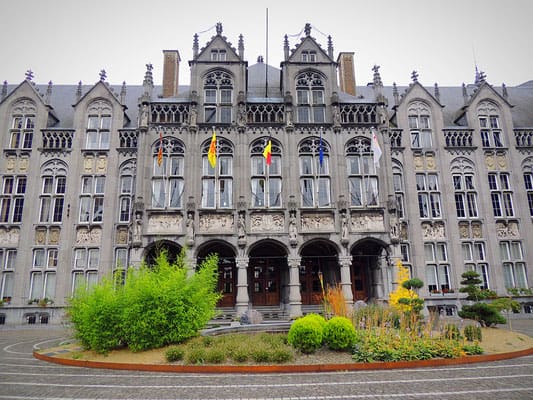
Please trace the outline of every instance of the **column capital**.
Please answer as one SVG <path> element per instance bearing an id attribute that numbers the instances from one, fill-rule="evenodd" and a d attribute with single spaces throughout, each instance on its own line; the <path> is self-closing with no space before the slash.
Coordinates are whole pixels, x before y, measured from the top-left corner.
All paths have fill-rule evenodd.
<path id="1" fill-rule="evenodd" d="M 351 265 L 352 261 L 352 256 L 350 255 L 346 256 L 338 256 L 339 263 L 344 266 L 348 266 Z"/>
<path id="2" fill-rule="evenodd" d="M 245 256 L 239 256 L 235 258 L 237 268 L 245 268 L 248 266 L 249 262 L 249 257 Z"/>
<path id="3" fill-rule="evenodd" d="M 301 257 L 289 257 L 288 259 L 288 263 L 289 267 L 291 267 L 295 268 L 300 266 L 301 262 Z"/>

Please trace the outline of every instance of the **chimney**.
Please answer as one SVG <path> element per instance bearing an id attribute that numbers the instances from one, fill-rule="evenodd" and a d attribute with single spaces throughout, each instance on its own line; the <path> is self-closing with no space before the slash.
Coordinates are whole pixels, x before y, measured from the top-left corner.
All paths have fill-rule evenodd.
<path id="1" fill-rule="evenodd" d="M 176 97 L 178 94 L 179 68 L 179 63 L 181 60 L 178 50 L 163 50 L 164 57 L 163 74 L 163 90 L 162 97 Z"/>
<path id="2" fill-rule="evenodd" d="M 339 77 L 339 86 L 341 91 L 349 94 L 355 97 L 356 93 L 355 73 L 354 68 L 354 52 L 340 52 L 337 61 L 338 65 Z"/>

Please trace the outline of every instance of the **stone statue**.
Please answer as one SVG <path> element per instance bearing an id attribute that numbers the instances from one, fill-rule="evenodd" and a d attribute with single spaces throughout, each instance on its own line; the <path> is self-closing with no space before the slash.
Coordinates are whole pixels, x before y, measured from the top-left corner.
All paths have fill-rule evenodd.
<path id="1" fill-rule="evenodd" d="M 189 242 L 193 242 L 194 240 L 194 221 L 193 214 L 189 212 L 186 225 L 187 239 Z"/>
<path id="2" fill-rule="evenodd" d="M 290 216 L 289 225 L 289 239 L 291 242 L 297 240 L 297 236 L 296 217 L 293 215 Z"/>
<path id="3" fill-rule="evenodd" d="M 241 213 L 239 216 L 238 227 L 238 239 L 244 239 L 246 234 L 246 231 L 244 214 Z"/>
<path id="4" fill-rule="evenodd" d="M 192 103 L 191 108 L 189 115 L 189 125 L 195 127 L 197 124 L 197 112 L 196 105 Z"/>

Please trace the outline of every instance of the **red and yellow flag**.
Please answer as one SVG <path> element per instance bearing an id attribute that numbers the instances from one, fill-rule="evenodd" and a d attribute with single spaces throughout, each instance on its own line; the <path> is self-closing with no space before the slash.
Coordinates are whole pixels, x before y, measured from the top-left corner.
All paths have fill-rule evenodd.
<path id="1" fill-rule="evenodd" d="M 214 129 L 210 145 L 208 152 L 208 159 L 210 164 L 212 168 L 215 168 L 216 164 L 216 134 Z"/>
<path id="2" fill-rule="evenodd" d="M 160 139 L 158 152 L 157 156 L 157 160 L 158 166 L 161 166 L 163 158 L 163 140 L 162 133 L 160 130 Z"/>
<path id="3" fill-rule="evenodd" d="M 264 156 L 266 160 L 266 163 L 269 167 L 271 165 L 271 161 L 272 145 L 270 138 L 263 152 L 263 156 Z"/>

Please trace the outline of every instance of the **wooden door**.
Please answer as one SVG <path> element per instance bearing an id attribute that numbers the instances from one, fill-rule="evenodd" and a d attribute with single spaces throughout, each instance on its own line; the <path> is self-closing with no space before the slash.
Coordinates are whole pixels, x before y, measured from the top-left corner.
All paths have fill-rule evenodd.
<path id="1" fill-rule="evenodd" d="M 351 272 L 351 277 L 354 300 L 359 300 L 368 301 L 369 294 L 367 268 L 365 264 L 355 261 L 354 261 L 352 265 Z"/>
<path id="2" fill-rule="evenodd" d="M 250 269 L 251 273 L 251 278 L 252 304 L 256 306 L 262 306 L 279 305 L 280 301 L 280 292 L 279 288 L 280 276 L 280 270 L 275 259 L 257 259 L 253 261 Z"/>
<path id="3" fill-rule="evenodd" d="M 217 305 L 219 307 L 233 307 L 235 304 L 235 299 L 236 295 L 235 290 L 236 270 L 234 262 L 230 263 L 219 264 L 218 290 L 222 293 L 222 297 L 219 301 Z"/>
<path id="4" fill-rule="evenodd" d="M 320 263 L 318 259 L 309 258 L 304 260 L 302 266 L 300 266 L 300 286 L 301 300 L 304 305 L 320 304 L 322 300 L 322 289 L 320 281 L 320 273 L 322 273 Z"/>

